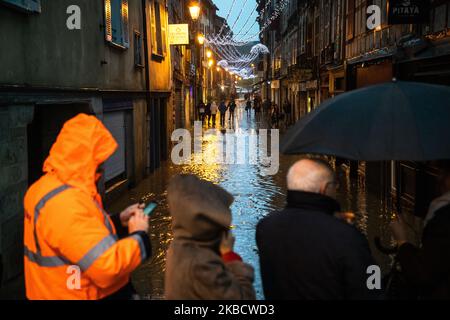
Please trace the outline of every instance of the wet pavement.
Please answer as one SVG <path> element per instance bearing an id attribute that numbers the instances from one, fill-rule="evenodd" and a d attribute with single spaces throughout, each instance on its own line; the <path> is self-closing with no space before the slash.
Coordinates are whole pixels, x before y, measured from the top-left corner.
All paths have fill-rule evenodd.
<path id="1" fill-rule="evenodd" d="M 256 276 L 255 285 L 258 299 L 264 298 L 260 276 L 257 250 L 255 240 L 255 230 L 257 222 L 271 211 L 283 208 L 285 203 L 286 185 L 285 178 L 289 167 L 301 156 L 288 156 L 280 155 L 280 165 L 278 174 L 271 176 L 265 176 L 259 164 L 219 164 L 210 162 L 201 164 L 174 165 L 169 159 L 163 166 L 132 190 L 115 201 L 108 209 L 112 212 L 117 212 L 129 205 L 143 199 L 144 201 L 155 200 L 160 204 L 151 220 L 151 235 L 153 250 L 153 258 L 135 272 L 133 276 L 133 283 L 140 294 L 147 299 L 164 299 L 164 283 L 165 253 L 172 239 L 170 225 L 171 221 L 166 200 L 166 187 L 171 176 L 181 173 L 191 173 L 220 185 L 233 194 L 235 200 L 232 206 L 234 233 L 236 238 L 235 251 L 239 253 L 245 261 L 255 266 Z M 375 258 L 382 269 L 383 273 L 387 272 L 390 261 L 390 257 L 382 255 L 373 246 L 373 237 L 380 236 L 384 239 L 389 239 L 388 228 L 388 216 L 383 211 L 383 206 L 376 196 L 368 193 L 365 178 L 351 179 L 349 171 L 346 166 L 336 167 L 340 182 L 338 197 L 344 211 L 352 212 L 356 215 L 355 224 L 368 238 Z M 227 127 L 247 132 L 268 127 L 263 118 L 256 120 L 254 114 L 249 118 L 241 105 L 236 111 L 236 119 L 231 123 L 227 122 Z M 223 131 L 218 130 L 204 136 L 202 146 L 205 155 L 213 155 L 218 137 L 223 136 Z M 330 158 L 330 162 L 334 165 L 334 161 Z M 219 128 L 219 119 L 216 123 Z"/>

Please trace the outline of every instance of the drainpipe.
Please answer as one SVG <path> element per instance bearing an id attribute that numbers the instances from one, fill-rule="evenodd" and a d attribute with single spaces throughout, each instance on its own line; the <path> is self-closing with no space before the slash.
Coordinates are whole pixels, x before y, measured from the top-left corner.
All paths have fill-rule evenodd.
<path id="1" fill-rule="evenodd" d="M 150 70 L 150 59 L 148 41 L 149 37 L 148 33 L 147 14 L 147 0 L 142 0 L 143 20 L 143 38 L 144 46 L 145 68 L 145 83 L 147 108 L 147 112 L 150 113 L 150 118 L 154 115 L 150 112 L 151 108 L 151 93 L 150 78 L 149 74 Z M 153 137 L 149 131 L 147 136 L 149 140 L 150 146 L 153 141 Z M 150 163 L 150 167 L 146 168 L 149 172 L 151 169 L 151 159 L 147 162 Z M 148 153 L 146 157 L 151 157 Z"/>

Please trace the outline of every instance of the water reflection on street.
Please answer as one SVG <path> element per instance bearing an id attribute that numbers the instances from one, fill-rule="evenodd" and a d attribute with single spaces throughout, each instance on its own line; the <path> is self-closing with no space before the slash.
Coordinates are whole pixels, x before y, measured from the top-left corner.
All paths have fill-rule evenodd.
<path id="1" fill-rule="evenodd" d="M 140 294 L 146 298 L 153 299 L 160 299 L 164 297 L 164 283 L 165 253 L 172 239 L 170 226 L 171 220 L 168 211 L 166 197 L 168 180 L 174 175 L 181 173 L 191 173 L 220 185 L 233 194 L 235 200 L 232 206 L 234 233 L 236 237 L 236 244 L 235 249 L 243 258 L 247 262 L 253 265 L 256 272 L 255 286 L 259 300 L 264 298 L 260 276 L 258 256 L 255 240 L 255 230 L 257 222 L 268 213 L 274 210 L 281 209 L 285 203 L 286 185 L 285 178 L 289 167 L 301 156 L 288 156 L 280 155 L 280 166 L 278 174 L 273 176 L 264 176 L 259 165 L 253 164 L 219 164 L 210 162 L 201 164 L 191 164 L 179 166 L 173 164 L 170 160 L 148 178 L 127 194 L 118 199 L 109 207 L 110 211 L 117 212 L 125 207 L 142 199 L 146 201 L 156 200 L 160 205 L 151 220 L 151 234 L 153 249 L 153 258 L 135 272 L 133 276 L 133 283 Z M 386 273 L 390 258 L 382 255 L 372 246 L 373 238 L 378 235 L 387 238 L 387 219 L 382 210 L 382 206 L 376 196 L 368 193 L 364 179 L 351 179 L 347 167 L 337 167 L 340 184 L 338 199 L 342 205 L 344 211 L 354 212 L 356 216 L 356 226 L 368 237 L 375 257 L 382 270 Z M 254 129 L 267 128 L 265 121 L 261 119 L 256 120 L 253 114 L 249 119 L 242 107 L 237 109 L 235 121 L 227 123 L 227 127 L 238 130 L 248 131 Z M 215 141 L 224 133 L 219 130 L 204 136 L 202 146 L 205 156 L 211 156 L 214 152 L 217 145 Z M 248 147 L 239 144 L 238 148 Z"/>

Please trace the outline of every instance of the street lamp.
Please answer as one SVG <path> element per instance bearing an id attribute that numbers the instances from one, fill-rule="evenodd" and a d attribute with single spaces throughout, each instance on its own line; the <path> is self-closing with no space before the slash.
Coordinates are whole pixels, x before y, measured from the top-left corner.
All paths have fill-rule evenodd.
<path id="1" fill-rule="evenodd" d="M 212 56 L 212 51 L 208 49 L 206 52 L 206 55 L 209 60 Z"/>
<path id="2" fill-rule="evenodd" d="M 198 74 L 198 68 L 200 65 L 200 48 L 195 44 L 196 40 L 200 46 L 203 46 L 205 39 L 204 35 L 199 33 L 199 20 L 201 13 L 201 9 L 199 1 L 195 0 L 192 0 L 188 6 L 189 11 L 192 21 L 193 30 L 193 34 L 196 35 L 194 41 L 193 45 L 193 49 L 195 52 L 195 66 L 194 89 L 194 103 L 196 107 L 199 102 L 199 95 L 197 83 L 198 79 L 197 80 Z M 194 107 L 194 118 L 198 115 L 197 113 L 198 109 Z M 201 78 L 200 80 L 200 88 L 201 86 Z"/>
<path id="3" fill-rule="evenodd" d="M 192 20 L 197 21 L 199 18 L 201 9 L 199 3 L 196 1 L 192 1 L 189 6 L 189 10 Z"/>
<path id="4" fill-rule="evenodd" d="M 205 41 L 205 38 L 203 34 L 201 33 L 200 32 L 197 36 L 197 40 L 200 45 L 203 45 Z"/>
<path id="5" fill-rule="evenodd" d="M 208 62 L 208 66 L 211 67 L 214 65 L 214 60 L 213 59 L 209 59 Z"/>

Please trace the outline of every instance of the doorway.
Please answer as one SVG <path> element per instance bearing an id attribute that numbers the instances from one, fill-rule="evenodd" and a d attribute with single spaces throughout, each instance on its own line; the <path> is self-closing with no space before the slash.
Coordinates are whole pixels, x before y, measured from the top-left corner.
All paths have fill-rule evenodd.
<path id="1" fill-rule="evenodd" d="M 28 181 L 30 186 L 43 175 L 43 166 L 44 162 L 48 156 L 51 148 L 55 141 L 65 122 L 81 113 L 94 114 L 91 107 L 88 103 L 75 103 L 71 104 L 36 105 L 33 121 L 29 124 L 27 129 L 28 141 Z"/>

